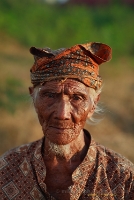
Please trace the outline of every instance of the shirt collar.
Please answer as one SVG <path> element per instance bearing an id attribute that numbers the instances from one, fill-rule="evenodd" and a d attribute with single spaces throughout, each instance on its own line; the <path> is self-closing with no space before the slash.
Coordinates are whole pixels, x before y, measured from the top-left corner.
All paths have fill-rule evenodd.
<path id="1" fill-rule="evenodd" d="M 78 200 L 83 191 L 86 184 L 87 180 L 91 175 L 95 167 L 96 153 L 96 144 L 94 140 L 91 136 L 89 132 L 86 130 L 84 130 L 85 134 L 89 137 L 91 137 L 89 148 L 85 157 L 81 164 L 79 165 L 73 173 L 72 175 L 72 179 L 74 183 L 72 187 L 70 189 L 70 200 Z M 45 182 L 46 172 L 46 167 L 44 161 L 43 162 L 42 150 L 45 138 L 42 138 L 42 139 L 38 141 L 33 157 L 33 166 L 38 183 L 43 193 L 48 194 Z M 55 198 L 50 198 L 53 199 Z"/>

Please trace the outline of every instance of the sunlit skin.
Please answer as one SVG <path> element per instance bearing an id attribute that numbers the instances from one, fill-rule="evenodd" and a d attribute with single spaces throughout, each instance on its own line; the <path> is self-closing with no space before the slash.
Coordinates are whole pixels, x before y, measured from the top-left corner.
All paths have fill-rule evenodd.
<path id="1" fill-rule="evenodd" d="M 67 79 L 64 81 L 50 81 L 41 86 L 37 86 L 38 90 L 36 97 L 36 99 L 34 95 L 34 88 L 30 87 L 30 93 L 33 97 L 34 101 L 34 105 L 45 137 L 44 154 L 44 160 L 46 167 L 46 177 L 45 181 L 48 190 L 55 198 L 60 199 L 69 199 L 69 194 L 56 193 L 57 189 L 66 189 L 73 184 L 72 179 L 72 174 L 84 158 L 87 152 L 90 143 L 90 139 L 85 135 L 83 130 L 87 117 L 91 117 L 94 111 L 95 105 L 97 102 L 97 96 L 92 102 L 91 97 L 91 92 L 89 88 L 82 83 L 76 80 L 72 79 Z M 51 150 L 50 146 L 50 142 L 59 145 L 68 146 L 68 151 L 64 150 L 62 157 L 55 154 Z"/>

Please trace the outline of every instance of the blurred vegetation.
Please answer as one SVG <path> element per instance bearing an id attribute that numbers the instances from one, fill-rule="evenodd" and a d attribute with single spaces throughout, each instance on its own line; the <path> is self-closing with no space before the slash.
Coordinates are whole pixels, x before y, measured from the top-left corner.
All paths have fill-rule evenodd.
<path id="1" fill-rule="evenodd" d="M 22 88 L 24 88 L 24 86 L 21 81 L 15 78 L 13 78 L 9 76 L 9 77 L 5 80 L 4 85 L 0 86 L 0 92 L 1 96 L 0 101 L 0 108 L 3 110 L 5 110 L 11 113 L 14 113 L 19 103 L 19 107 L 20 105 L 20 104 L 24 102 L 27 99 L 25 99 L 27 95 L 26 94 L 24 91 L 26 91 Z"/>
<path id="2" fill-rule="evenodd" d="M 68 5 L 49 5 L 40 0 L 25 0 L 21 1 L 15 0 L 0 0 L 0 24 L 1 34 L 5 33 L 13 37 L 19 41 L 24 45 L 29 46 L 36 46 L 41 47 L 48 46 L 52 48 L 67 47 L 74 44 L 79 43 L 83 43 L 91 41 L 100 41 L 109 44 L 113 49 L 114 58 L 121 56 L 127 55 L 132 56 L 134 53 L 134 24 L 132 20 L 134 19 L 134 8 L 129 6 L 124 5 L 119 1 L 114 1 L 110 4 L 105 6 L 99 7 L 81 6 L 66 4 Z"/>

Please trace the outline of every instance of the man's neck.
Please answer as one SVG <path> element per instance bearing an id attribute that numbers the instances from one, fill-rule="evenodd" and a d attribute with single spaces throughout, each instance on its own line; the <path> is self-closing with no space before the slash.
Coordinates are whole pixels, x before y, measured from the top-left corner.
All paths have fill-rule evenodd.
<path id="1" fill-rule="evenodd" d="M 86 137 L 83 130 L 82 130 L 78 137 L 73 141 L 68 144 L 64 145 L 59 145 L 52 143 L 46 138 L 45 139 L 45 143 L 44 148 L 45 146 L 44 153 L 44 160 L 47 162 L 51 162 L 57 164 L 61 162 L 67 163 L 70 162 L 82 162 L 86 154 L 88 149 L 89 143 L 87 136 Z"/>

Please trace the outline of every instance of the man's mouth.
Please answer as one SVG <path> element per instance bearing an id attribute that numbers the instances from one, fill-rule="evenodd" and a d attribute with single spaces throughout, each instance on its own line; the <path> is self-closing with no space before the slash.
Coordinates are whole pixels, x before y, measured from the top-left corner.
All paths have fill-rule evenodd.
<path id="1" fill-rule="evenodd" d="M 49 127 L 58 129 L 62 130 L 67 129 L 74 129 L 74 123 L 73 122 L 59 121 L 53 121 L 49 123 Z"/>
<path id="2" fill-rule="evenodd" d="M 62 130 L 69 129 L 73 129 L 70 127 L 63 127 L 59 126 L 61 127 L 57 126 L 49 126 L 49 127 Z"/>

